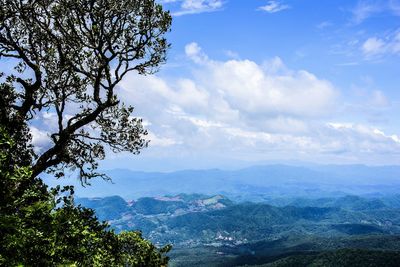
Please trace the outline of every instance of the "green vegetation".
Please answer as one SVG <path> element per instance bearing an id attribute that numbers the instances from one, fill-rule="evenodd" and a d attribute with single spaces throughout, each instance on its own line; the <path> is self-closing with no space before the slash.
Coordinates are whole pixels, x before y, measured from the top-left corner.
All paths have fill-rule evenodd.
<path id="1" fill-rule="evenodd" d="M 78 175 L 82 183 L 88 183 L 89 179 L 96 177 L 108 178 L 103 174 L 96 172 L 98 161 L 104 158 L 106 146 L 115 152 L 125 151 L 136 153 L 148 144 L 144 137 L 147 133 L 141 124 L 141 120 L 132 116 L 133 108 L 122 104 L 115 94 L 115 87 L 128 72 L 135 71 L 140 74 L 152 73 L 164 62 L 169 45 L 164 36 L 171 26 L 171 15 L 153 0 L 102 1 L 74 0 L 61 1 L 53 0 L 28 1 L 0 0 L 0 61 L 7 60 L 9 65 L 14 64 L 14 68 L 1 70 L 0 77 L 0 266 L 55 266 L 62 265 L 87 266 L 167 266 L 169 245 L 159 249 L 143 238 L 140 232 L 122 232 L 117 234 L 105 223 L 99 221 L 92 210 L 75 205 L 73 186 L 48 188 L 39 176 L 44 173 L 50 173 L 56 178 L 64 177 L 65 168 Z M 55 117 L 54 123 L 48 129 L 49 142 L 41 147 L 33 144 L 30 128 L 42 126 L 44 114 Z M 114 216 L 118 216 L 124 209 L 114 209 Z"/>
<path id="2" fill-rule="evenodd" d="M 155 214 L 166 213 L 170 213 L 180 208 L 185 208 L 186 206 L 187 205 L 183 202 L 175 201 L 163 201 L 152 198 L 142 198 L 135 202 L 133 206 L 133 207 L 138 213 L 146 215 Z"/>
<path id="3" fill-rule="evenodd" d="M 143 234 L 157 244 L 173 243 L 175 249 L 169 254 L 171 258 L 171 266 L 230 266 L 271 264 L 275 262 L 281 266 L 320 266 L 326 265 L 314 265 L 319 262 L 325 264 L 329 259 L 337 257 L 349 266 L 369 262 L 375 267 L 380 262 L 393 262 L 390 257 L 397 259 L 400 248 L 400 211 L 396 205 L 375 205 L 391 197 L 372 198 L 349 196 L 325 199 L 318 202 L 314 199 L 303 199 L 297 202 L 297 206 L 278 207 L 263 203 L 235 203 L 222 196 L 191 195 L 181 194 L 180 195 L 154 198 L 145 197 L 122 205 L 121 198 L 115 197 L 88 199 L 76 199 L 80 203 L 92 203 L 90 207 L 104 211 L 100 203 L 112 208 L 114 199 L 116 208 L 122 206 L 124 211 L 110 222 L 112 227 L 119 231 L 138 228 L 144 229 Z M 307 207 L 304 203 L 313 203 L 322 207 Z M 366 251 L 374 251 L 370 260 Z M 137 210 L 136 203 L 146 203 Z M 332 261 L 333 266 L 341 266 Z M 178 207 L 175 203 L 180 203 Z"/>
<path id="4" fill-rule="evenodd" d="M 128 205 L 121 197 L 115 196 L 107 198 L 89 199 L 80 199 L 79 202 L 82 206 L 97 210 L 96 213 L 100 220 L 104 220 L 108 221 L 110 220 L 117 219 L 124 213 L 128 211 Z"/>
<path id="5" fill-rule="evenodd" d="M 73 205 L 73 188 L 69 187 L 48 190 L 39 178 L 32 180 L 30 167 L 9 166 L 11 151 L 15 144 L 0 127 L 0 152 L 1 196 L 0 211 L 2 215 L 0 221 L 0 230 L 2 234 L 0 238 L 0 265 L 16 266 L 21 264 L 31 266 L 54 266 L 60 264 L 74 264 L 81 266 L 162 266 L 167 264 L 169 258 L 164 255 L 170 250 L 169 245 L 159 250 L 148 241 L 143 239 L 140 232 L 124 232 L 117 235 L 109 229 L 107 223 L 101 223 L 94 215 L 93 210 Z"/>
<path id="6" fill-rule="evenodd" d="M 400 258 L 400 252 L 384 251 L 359 250 L 345 249 L 341 249 L 341 250 L 325 252 L 315 255 L 303 255 L 291 256 L 266 265 L 260 265 L 260 267 L 286 267 L 290 266 L 297 267 L 340 267 L 363 267 L 367 266 L 372 267 L 378 267 L 382 266 L 389 267 L 395 267 L 399 266 Z"/>

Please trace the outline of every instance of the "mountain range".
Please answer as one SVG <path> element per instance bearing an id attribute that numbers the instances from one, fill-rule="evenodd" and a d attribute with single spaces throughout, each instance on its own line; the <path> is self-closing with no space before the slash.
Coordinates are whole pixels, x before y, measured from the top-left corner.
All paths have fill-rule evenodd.
<path id="1" fill-rule="evenodd" d="M 171 254 L 172 266 L 232 266 L 266 264 L 275 263 L 271 266 L 304 266 L 315 261 L 326 260 L 338 255 L 347 261 L 352 266 L 354 256 L 361 265 L 376 260 L 382 263 L 393 257 L 400 258 L 400 209 L 398 203 L 400 195 L 387 196 L 378 198 L 364 197 L 351 195 L 318 199 L 297 198 L 287 205 L 274 206 L 266 202 L 238 202 L 221 195 L 210 196 L 198 194 L 181 194 L 156 197 L 145 197 L 128 201 L 118 196 L 99 198 L 78 198 L 75 203 L 94 209 L 101 220 L 107 220 L 116 231 L 133 230 L 140 230 L 146 238 L 158 245 L 172 244 L 174 248 Z M 376 257 L 372 258 L 366 256 L 376 253 Z"/>
<path id="2" fill-rule="evenodd" d="M 102 197 L 114 195 L 119 195 L 126 199 L 130 199 L 148 196 L 172 195 L 182 193 L 192 194 L 196 193 L 209 195 L 222 194 L 231 198 L 241 198 L 241 200 L 264 201 L 266 197 L 275 198 L 283 196 L 315 198 L 352 194 L 375 196 L 400 192 L 400 166 L 376 166 L 354 165 L 316 165 L 300 166 L 278 165 L 267 165 L 263 166 L 257 166 L 236 170 L 221 170 L 217 169 L 205 170 L 186 170 L 166 173 L 158 172 L 145 172 L 122 169 L 116 169 L 104 171 L 112 180 L 93 179 L 90 185 L 82 186 L 78 180 L 73 178 L 56 180 L 47 176 L 46 181 L 50 186 L 58 183 L 67 184 L 75 184 L 78 197 Z"/>

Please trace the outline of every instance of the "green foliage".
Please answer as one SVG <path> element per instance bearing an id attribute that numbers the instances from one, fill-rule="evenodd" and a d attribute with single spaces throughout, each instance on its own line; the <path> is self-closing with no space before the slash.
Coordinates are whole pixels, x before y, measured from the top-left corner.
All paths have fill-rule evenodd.
<path id="1" fill-rule="evenodd" d="M 153 214 L 168 213 L 173 212 L 177 209 L 182 208 L 188 207 L 186 206 L 188 205 L 183 202 L 177 201 L 163 201 L 148 197 L 140 198 L 140 199 L 134 203 L 133 208 L 136 212 L 147 215 Z"/>
<path id="2" fill-rule="evenodd" d="M 97 215 L 103 218 L 112 218 L 111 226 L 119 231 L 124 230 L 141 229 L 146 236 L 150 236 L 154 242 L 163 243 L 174 243 L 176 247 L 185 246 L 189 243 L 194 244 L 229 244 L 258 241 L 264 239 L 273 240 L 287 236 L 310 235 L 328 237 L 370 235 L 400 234 L 400 214 L 398 209 L 384 206 L 380 209 L 367 210 L 363 208 L 371 202 L 368 198 L 360 198 L 359 203 L 364 203 L 361 210 L 350 210 L 345 202 L 341 201 L 342 197 L 330 201 L 344 203 L 344 210 L 340 206 L 330 207 L 305 207 L 301 202 L 299 207 L 293 206 L 277 207 L 262 203 L 234 203 L 221 196 L 178 195 L 160 198 L 139 198 L 130 205 L 120 197 L 112 197 L 88 199 L 76 199 L 82 205 L 95 210 Z M 229 240 L 217 238 L 222 233 Z"/>
<path id="3" fill-rule="evenodd" d="M 143 239 L 140 232 L 123 232 L 118 235 L 119 246 L 121 246 L 122 260 L 125 266 L 144 266 L 148 267 L 157 266 L 167 266 L 168 262 L 168 257 L 163 256 L 170 251 L 172 247 L 169 245 L 157 250 L 155 246 L 150 242 Z"/>
<path id="4" fill-rule="evenodd" d="M 1 245 L 1 260 L 8 263 L 15 264 L 20 260 L 28 262 L 37 257 L 42 257 L 41 252 L 38 248 L 42 248 L 46 249 L 49 241 L 41 236 L 48 229 L 48 224 L 38 224 L 38 220 L 45 222 L 50 222 L 50 213 L 53 207 L 51 196 L 47 191 L 44 185 L 37 179 L 31 180 L 31 171 L 29 167 L 20 167 L 17 165 L 12 166 L 9 162 L 13 162 L 11 150 L 14 148 L 14 142 L 5 131 L 3 128 L 0 128 L 0 182 L 1 194 L 0 209 L 1 215 L 0 219 Z"/>
<path id="5" fill-rule="evenodd" d="M 349 196 L 335 198 L 319 203 L 321 207 L 306 207 L 304 203 L 316 203 L 314 199 L 305 199 L 297 206 L 276 207 L 261 203 L 232 203 L 222 196 L 182 195 L 159 198 L 140 198 L 130 206 L 121 198 L 113 197 L 78 200 L 84 205 L 88 205 L 101 213 L 107 210 L 103 207 L 125 207 L 118 216 L 112 212 L 111 226 L 119 230 L 142 229 L 144 234 L 151 237 L 152 241 L 159 243 L 174 242 L 174 250 L 170 252 L 171 266 L 231 266 L 269 263 L 292 256 L 297 261 L 295 266 L 300 266 L 300 259 L 314 260 L 314 256 L 326 251 L 335 251 L 339 249 L 400 251 L 400 213 L 397 207 L 390 208 L 386 205 L 369 205 L 375 203 L 381 203 L 380 199 Z M 374 257 L 390 263 L 389 254 L 376 253 Z M 346 254 L 339 253 L 335 255 L 347 261 Z M 175 206 L 174 202 L 182 203 L 187 207 Z M 165 210 L 171 211 L 171 216 L 164 214 Z M 223 202 L 230 204 L 222 207 Z M 134 207 L 139 203 L 140 209 Z M 357 205 L 350 205 L 352 201 Z M 358 256 L 367 260 L 365 256 Z"/>
<path id="6" fill-rule="evenodd" d="M 166 266 L 169 258 L 164 255 L 170 250 L 169 245 L 159 250 L 151 242 L 144 240 L 139 232 L 125 232 L 118 235 L 108 228 L 107 223 L 101 223 L 95 216 L 93 210 L 74 205 L 73 196 L 73 188 L 68 186 L 62 189 L 58 187 L 50 190 L 38 178 L 32 179 L 30 167 L 22 167 L 15 165 L 11 168 L 7 163 L 11 158 L 14 142 L 4 130 L 0 127 L 0 181 L 1 185 L 0 220 L 0 265 L 15 266 L 19 265 L 36 266 L 53 266 L 63 264 L 73 264 L 77 266 Z"/>
<path id="7" fill-rule="evenodd" d="M 375 267 L 385 266 L 388 267 L 397 267 L 400 261 L 400 252 L 386 251 L 359 250 L 351 249 L 342 249 L 340 250 L 324 252 L 316 255 L 303 255 L 291 256 L 263 266 L 266 267 L 291 267 L 289 266 L 298 267 L 366 267 L 364 266 Z"/>
<path id="8" fill-rule="evenodd" d="M 64 169 L 69 168 L 78 172 L 82 182 L 97 176 L 108 178 L 97 172 L 98 160 L 104 159 L 106 146 L 114 152 L 126 151 L 134 153 L 147 146 L 148 141 L 143 138 L 147 133 L 140 118 L 132 117 L 133 107 L 127 106 L 118 99 L 115 93 L 117 85 L 127 73 L 134 71 L 140 74 L 152 74 L 166 59 L 166 52 L 169 47 L 164 34 L 170 30 L 171 15 L 153 0 L 96 0 L 46 0 L 30 1 L 0 0 L 0 60 L 9 59 L 10 64 L 15 64 L 13 69 L 4 69 L 0 76 L 0 265 L 53 266 L 60 265 L 93 266 L 161 266 L 167 264 L 168 259 L 165 255 L 169 247 L 159 250 L 137 232 L 118 235 L 97 219 L 92 210 L 75 205 L 73 187 L 48 189 L 39 177 L 42 172 L 54 173 L 57 178 L 64 176 Z M 51 141 L 46 147 L 35 149 L 28 125 L 42 116 L 44 112 L 50 113 L 56 117 L 56 123 L 49 134 Z"/>
<path id="9" fill-rule="evenodd" d="M 30 144 L 31 136 L 28 128 L 25 121 L 21 120 L 16 112 L 12 108 L 13 103 L 15 102 L 17 97 L 17 93 L 14 87 L 8 83 L 0 83 L 0 125 L 3 131 L 5 131 L 9 135 L 8 142 L 12 139 L 12 143 L 14 151 L 18 151 L 18 153 L 14 153 L 8 154 L 8 158 L 2 161 L 3 167 L 6 163 L 10 169 L 16 164 L 29 165 L 33 157 L 33 152 L 32 148 Z M 5 144 L 2 144 L 2 150 L 6 149 Z M 0 71 L 0 78 L 3 76 Z M 6 143 L 6 140 L 1 141 Z"/>

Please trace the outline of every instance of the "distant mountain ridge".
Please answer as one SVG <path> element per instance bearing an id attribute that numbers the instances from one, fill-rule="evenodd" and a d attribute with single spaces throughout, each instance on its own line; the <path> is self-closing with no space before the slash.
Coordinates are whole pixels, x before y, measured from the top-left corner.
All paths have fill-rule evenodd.
<path id="1" fill-rule="evenodd" d="M 304 196 L 316 198 L 350 194 L 365 195 L 393 194 L 400 191 L 400 166 L 377 166 L 373 167 L 361 165 L 311 165 L 306 167 L 283 165 L 275 165 L 255 166 L 233 171 L 228 171 L 216 169 L 206 170 L 186 170 L 166 173 L 156 172 L 144 172 L 119 169 L 105 171 L 112 179 L 112 183 L 97 179 L 90 181 L 92 185 L 82 188 L 78 180 L 64 179 L 56 180 L 66 184 L 75 183 L 77 195 L 81 197 L 101 197 L 113 195 L 119 195 L 127 199 L 137 198 L 147 196 L 155 196 L 184 193 L 191 194 L 195 193 L 211 195 L 216 194 L 222 194 L 231 197 L 241 196 L 245 200 L 257 201 L 260 196 L 268 195 L 272 197 L 287 195 L 300 197 Z M 49 178 L 46 182 L 51 185 L 55 182 Z"/>

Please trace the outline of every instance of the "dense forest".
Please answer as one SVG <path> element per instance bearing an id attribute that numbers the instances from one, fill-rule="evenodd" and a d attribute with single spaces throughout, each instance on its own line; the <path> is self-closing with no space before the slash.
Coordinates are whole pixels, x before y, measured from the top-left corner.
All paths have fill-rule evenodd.
<path id="1" fill-rule="evenodd" d="M 400 255 L 400 208 L 397 195 L 381 197 L 363 197 L 351 195 L 320 199 L 303 198 L 292 202 L 288 205 L 272 205 L 264 202 L 242 202 L 240 198 L 231 200 L 221 195 L 211 196 L 196 194 L 181 194 L 172 196 L 156 197 L 144 197 L 128 202 L 118 196 L 102 198 L 78 198 L 76 202 L 94 209 L 99 218 L 109 221 L 112 227 L 118 231 L 138 228 L 143 230 L 143 235 L 159 245 L 172 244 L 174 248 L 170 254 L 172 266 L 287 266 L 367 266 L 383 266 L 396 266 Z M 269 199 L 270 203 L 277 202 Z M 284 202 L 280 198 L 278 202 Z"/>

